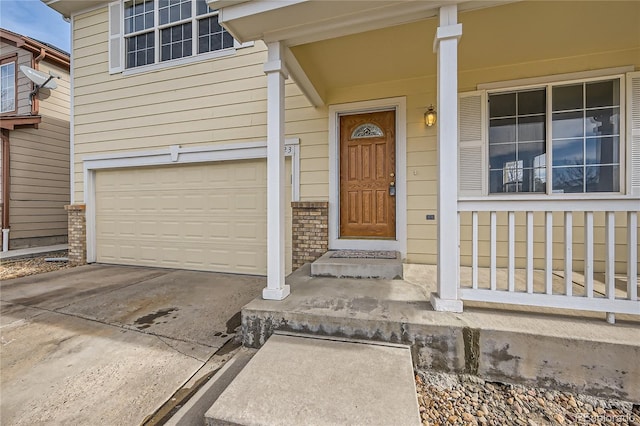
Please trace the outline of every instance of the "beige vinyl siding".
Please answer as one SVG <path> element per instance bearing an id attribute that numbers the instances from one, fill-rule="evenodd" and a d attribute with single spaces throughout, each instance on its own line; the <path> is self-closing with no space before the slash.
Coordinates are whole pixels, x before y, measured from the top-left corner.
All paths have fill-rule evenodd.
<path id="1" fill-rule="evenodd" d="M 3 41 L 0 41 L 0 57 L 4 57 L 8 55 L 18 54 L 15 71 L 17 75 L 17 84 L 16 88 L 17 92 L 16 100 L 18 108 L 15 114 L 18 115 L 28 115 L 31 113 L 31 109 L 29 95 L 32 90 L 33 86 L 31 82 L 20 70 L 20 66 L 24 65 L 30 67 L 32 66 L 32 54 L 24 49 L 14 46 Z"/>
<path id="2" fill-rule="evenodd" d="M 266 78 L 263 71 L 263 64 L 266 58 L 265 45 L 259 42 L 253 47 L 239 49 L 232 55 L 149 71 L 109 75 L 107 59 L 108 17 L 105 8 L 75 17 L 74 28 L 75 154 L 75 174 L 76 202 L 82 202 L 82 158 L 87 155 L 132 151 L 165 149 L 172 145 L 190 146 L 234 143 L 266 140 Z M 286 105 L 293 118 L 287 126 L 288 137 L 300 137 L 303 145 L 308 144 L 326 144 L 327 116 L 312 108 L 290 79 L 286 86 L 287 96 Z M 318 138 L 316 132 L 324 132 L 326 136 Z M 304 172 L 301 178 L 303 186 L 306 178 Z M 324 188 L 324 199 L 328 191 Z"/>
<path id="3" fill-rule="evenodd" d="M 82 158 L 87 155 L 167 148 L 175 143 L 184 146 L 266 140 L 266 81 L 262 68 L 266 56 L 264 45 L 258 41 L 253 48 L 241 49 L 230 56 L 129 75 L 108 73 L 107 52 L 107 8 L 74 18 L 75 85 L 76 89 L 75 182 L 77 202 L 82 202 Z M 428 40 L 428 43 L 413 43 L 415 51 L 407 60 L 415 59 L 418 64 L 431 64 L 416 77 L 353 85 L 331 85 L 331 81 L 347 81 L 329 76 L 321 82 L 327 105 L 404 96 L 407 103 L 407 234 L 407 262 L 433 264 L 437 261 L 437 220 L 426 220 L 427 214 L 437 214 L 437 126 L 426 128 L 422 116 L 430 104 L 437 106 L 435 55 L 429 49 L 433 34 L 422 34 L 423 28 L 436 28 L 434 20 L 410 24 L 410 34 L 400 27 L 386 28 L 384 40 Z M 461 91 L 474 89 L 481 83 L 582 71 L 628 65 L 640 66 L 640 39 L 629 45 L 628 27 L 598 29 L 604 34 L 615 34 L 600 42 L 580 44 L 579 55 L 564 42 L 548 56 L 549 44 L 534 42 L 539 36 L 535 31 L 527 36 L 527 55 L 521 54 L 519 44 L 502 34 L 501 42 L 509 44 L 502 54 L 483 40 L 494 40 L 496 32 L 505 31 L 504 23 L 521 19 L 533 13 L 544 15 L 549 7 L 574 7 L 569 4 L 555 5 L 549 3 L 525 2 L 459 14 L 464 28 L 460 46 L 459 87 Z M 286 85 L 286 135 L 300 139 L 300 197 L 302 201 L 327 200 L 329 191 L 328 107 L 313 108 L 290 78 Z M 353 77 L 353 71 L 346 65 L 359 59 L 357 45 L 351 49 L 339 49 L 324 59 L 323 67 L 332 66 L 334 72 Z M 567 38 L 565 26 L 538 26 L 537 31 L 546 31 L 545 38 Z M 358 39 L 364 42 L 371 37 L 366 34 L 337 39 L 336 46 Z M 600 12 L 581 8 L 581 13 L 592 19 Z M 620 36 L 625 40 L 618 50 L 610 48 Z M 638 7 L 628 2 L 619 7 L 628 7 L 634 14 Z M 433 55 L 429 61 L 419 61 L 422 55 Z M 574 240 L 579 241 L 580 230 L 576 228 Z M 622 222 L 618 222 L 617 237 L 622 231 Z"/>
<path id="4" fill-rule="evenodd" d="M 32 245 L 21 240 L 50 237 L 60 237 L 59 242 L 67 239 L 67 215 L 63 205 L 69 204 L 69 169 L 70 155 L 69 148 L 70 128 L 69 124 L 70 86 L 69 72 L 45 61 L 39 64 L 39 69 L 47 74 L 50 70 L 60 76 L 55 90 L 42 89 L 39 94 L 39 110 L 42 120 L 37 129 L 18 129 L 10 131 L 11 161 L 11 199 L 10 210 L 11 230 L 10 237 L 12 241 L 20 240 L 19 245 Z"/>
<path id="5" fill-rule="evenodd" d="M 437 220 L 426 220 L 426 214 L 437 214 L 437 150 L 436 127 L 427 128 L 424 124 L 423 114 L 427 106 L 436 100 L 436 75 L 423 78 L 331 90 L 329 103 L 336 104 L 372 99 L 389 98 L 399 96 L 406 96 L 407 132 L 407 162 L 406 166 L 407 186 L 407 262 L 414 263 L 435 264 L 437 260 Z M 328 168 L 328 151 L 324 160 Z"/>
<path id="6" fill-rule="evenodd" d="M 70 107 L 70 78 L 69 71 L 50 63 L 45 60 L 38 65 L 40 71 L 48 74 L 50 72 L 61 77 L 55 80 L 57 84 L 57 88 L 53 90 L 43 89 L 39 90 L 39 113 L 44 117 L 48 117 L 56 121 L 59 126 L 64 128 L 68 135 Z"/>

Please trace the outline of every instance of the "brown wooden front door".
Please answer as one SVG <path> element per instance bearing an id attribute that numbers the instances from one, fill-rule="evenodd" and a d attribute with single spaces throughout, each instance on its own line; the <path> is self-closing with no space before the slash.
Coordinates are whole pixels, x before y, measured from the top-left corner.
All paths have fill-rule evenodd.
<path id="1" fill-rule="evenodd" d="M 340 238 L 362 238 L 395 239 L 395 221 L 396 213 L 395 190 L 395 110 L 340 116 Z"/>

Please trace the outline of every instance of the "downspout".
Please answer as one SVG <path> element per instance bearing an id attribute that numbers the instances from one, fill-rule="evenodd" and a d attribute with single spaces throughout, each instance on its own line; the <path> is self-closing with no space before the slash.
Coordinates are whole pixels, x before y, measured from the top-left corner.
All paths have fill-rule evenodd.
<path id="1" fill-rule="evenodd" d="M 1 129 L 1 140 L 2 168 L 2 189 L 1 187 L 3 204 L 2 215 L 2 252 L 5 252 L 9 250 L 9 245 L 10 217 L 9 212 L 10 202 L 9 198 L 10 194 L 10 160 L 9 137 L 9 130 L 5 129 Z"/>
<path id="2" fill-rule="evenodd" d="M 35 70 L 39 70 L 38 64 L 46 57 L 46 52 L 44 48 L 41 48 L 38 56 L 33 58 L 32 62 L 32 66 Z M 39 100 L 36 93 L 31 98 L 31 111 L 32 115 L 39 115 Z"/>

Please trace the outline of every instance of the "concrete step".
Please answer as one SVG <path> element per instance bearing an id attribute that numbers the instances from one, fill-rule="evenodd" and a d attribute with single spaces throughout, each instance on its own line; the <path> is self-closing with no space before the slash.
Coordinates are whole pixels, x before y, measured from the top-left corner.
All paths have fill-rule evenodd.
<path id="1" fill-rule="evenodd" d="M 329 251 L 317 260 L 311 264 L 311 275 L 321 277 L 352 278 L 400 279 L 402 279 L 403 269 L 402 260 L 399 252 L 361 251 L 355 251 L 342 250 L 338 251 Z M 350 257 L 350 251 L 353 257 Z M 393 256 L 393 258 L 387 258 Z"/>
<path id="2" fill-rule="evenodd" d="M 428 301 L 428 295 L 435 290 L 435 284 L 425 287 L 403 280 L 340 279 L 310 276 L 310 265 L 305 265 L 286 278 L 292 292 L 286 299 L 279 301 L 256 299 L 242 308 L 244 346 L 259 348 L 274 331 L 283 331 L 405 344 L 411 346 L 418 369 L 473 374 L 488 380 L 517 383 L 640 402 L 640 338 L 640 316 L 619 316 L 615 326 L 606 323 L 601 316 L 586 317 L 584 312 L 544 308 L 541 312 L 525 306 L 519 312 L 511 305 L 465 303 L 465 313 L 435 312 Z M 408 268 L 404 275 L 410 279 L 412 273 Z"/>
<path id="3" fill-rule="evenodd" d="M 420 425 L 410 347 L 402 345 L 385 344 L 322 338 L 300 335 L 274 334 L 255 355 L 205 414 L 206 425 L 315 425 L 320 424 L 347 425 Z"/>
<path id="4" fill-rule="evenodd" d="M 240 350 L 205 384 L 199 389 L 197 393 L 172 416 L 165 424 L 165 426 L 186 426 L 199 425 L 203 424 L 205 413 L 220 396 L 223 392 L 247 364 L 252 357 L 258 352 L 254 349 L 240 348 Z"/>

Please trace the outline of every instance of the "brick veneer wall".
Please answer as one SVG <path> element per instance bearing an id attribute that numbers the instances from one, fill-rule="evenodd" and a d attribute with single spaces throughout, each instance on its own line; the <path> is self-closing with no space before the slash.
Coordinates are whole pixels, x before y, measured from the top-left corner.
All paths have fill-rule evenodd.
<path id="1" fill-rule="evenodd" d="M 292 265 L 294 270 L 306 263 L 314 261 L 324 254 L 328 249 L 328 202 L 312 202 L 292 202 L 292 258 Z"/>
<path id="2" fill-rule="evenodd" d="M 68 213 L 68 244 L 69 248 L 68 253 L 69 263 L 73 265 L 81 265 L 86 264 L 86 219 L 85 214 L 86 206 L 83 204 L 75 204 L 73 205 L 66 205 L 65 209 Z"/>

